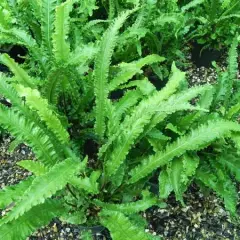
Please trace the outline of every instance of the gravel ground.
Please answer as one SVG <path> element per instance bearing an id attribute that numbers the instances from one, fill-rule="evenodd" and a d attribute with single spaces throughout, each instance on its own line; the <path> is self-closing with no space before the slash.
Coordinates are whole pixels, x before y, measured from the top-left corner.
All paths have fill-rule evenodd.
<path id="1" fill-rule="evenodd" d="M 31 152 L 29 148 L 24 145 L 23 144 L 17 147 L 13 153 L 12 151 L 12 153 L 8 151 L 9 145 L 12 140 L 12 139 L 8 137 L 4 137 L 1 142 L 0 147 L 0 187 L 2 188 L 7 185 L 11 185 L 17 183 L 28 176 L 32 174 L 28 172 L 17 166 L 16 163 L 21 160 L 33 159 L 34 157 L 33 153 Z"/>
<path id="2" fill-rule="evenodd" d="M 158 235 L 159 235 L 165 240 L 236 240 L 240 239 L 240 226 L 230 217 L 228 212 L 225 211 L 222 201 L 212 193 L 208 196 L 204 196 L 195 185 L 192 185 L 185 195 L 185 208 L 175 201 L 173 194 L 167 201 L 168 206 L 164 209 L 152 209 L 146 212 L 146 216 L 149 222 L 149 231 L 153 231 Z M 240 205 L 237 212 L 240 214 Z"/>
<path id="3" fill-rule="evenodd" d="M 208 68 L 202 67 L 198 68 L 196 67 L 192 67 L 192 68 L 188 70 L 187 75 L 189 82 L 190 86 L 202 85 L 205 84 L 210 83 L 208 84 L 216 83 L 217 78 L 215 69 L 213 68 Z"/>

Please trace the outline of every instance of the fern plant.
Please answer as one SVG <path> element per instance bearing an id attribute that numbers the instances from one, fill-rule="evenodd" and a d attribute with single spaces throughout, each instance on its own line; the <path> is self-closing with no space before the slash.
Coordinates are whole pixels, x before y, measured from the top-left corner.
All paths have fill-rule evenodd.
<path id="1" fill-rule="evenodd" d="M 172 191 L 174 191 L 176 198 L 184 204 L 183 195 L 191 181 L 195 181 L 200 187 L 207 187 L 213 190 L 224 200 L 225 206 L 233 215 L 236 215 L 236 208 L 238 201 L 238 196 L 235 182 L 239 181 L 238 165 L 237 160 L 239 157 L 239 133 L 228 133 L 228 140 L 221 138 L 216 141 L 206 148 L 205 144 L 197 151 L 191 151 L 172 161 L 161 171 L 159 176 L 160 194 L 163 199 L 167 198 Z M 184 117 L 175 115 L 173 118 L 175 123 L 169 129 L 179 136 L 178 145 L 185 137 L 185 133 L 189 131 L 190 127 L 196 128 L 200 123 L 219 121 L 218 119 L 222 119 L 238 124 L 239 120 L 239 93 L 237 75 L 238 65 L 237 60 L 238 56 L 237 52 L 238 42 L 238 37 L 236 36 L 233 41 L 229 52 L 227 69 L 223 73 L 217 65 L 218 76 L 218 80 L 214 87 L 211 91 L 205 93 L 203 97 L 199 101 L 200 106 L 209 109 L 210 113 L 201 112 L 188 114 Z M 221 135 L 219 131 L 216 131 L 215 127 L 219 128 L 217 123 L 209 127 L 211 138 L 216 134 Z M 145 171 L 150 168 L 149 162 L 154 160 L 150 159 L 145 162 Z M 224 124 L 219 127 L 224 131 Z M 135 172 L 133 172 L 133 182 L 135 179 Z M 207 134 L 207 128 L 203 131 Z M 193 140 L 194 136 L 192 132 L 191 136 Z M 177 148 L 177 151 L 181 151 L 181 148 Z M 143 169 L 144 163 L 139 170 Z M 164 161 L 164 154 L 161 161 Z M 157 165 L 157 160 L 153 158 Z M 201 134 L 198 131 L 198 136 Z M 171 158 L 169 155 L 167 159 Z"/>
<path id="2" fill-rule="evenodd" d="M 113 240 L 139 240 L 160 239 L 144 231 L 145 225 L 140 213 L 153 206 L 161 206 L 171 191 L 175 192 L 176 198 L 183 203 L 183 193 L 193 179 L 213 189 L 224 199 L 226 208 L 235 215 L 237 196 L 234 185 L 230 176 L 234 174 L 239 181 L 237 165 L 240 126 L 236 119 L 239 109 L 237 105 L 238 94 L 231 98 L 231 88 L 238 89 L 238 84 L 235 80 L 236 62 L 236 39 L 230 51 L 228 76 L 230 80 L 228 84 L 220 80 L 219 85 L 213 86 L 208 85 L 188 88 L 184 73 L 173 62 L 170 76 L 166 86 L 159 90 L 146 78 L 143 70 L 146 65 L 150 68 L 160 67 L 165 58 L 155 54 L 147 54 L 142 57 L 128 61 L 117 61 L 119 54 L 118 43 L 126 33 L 122 27 L 140 9 L 137 1 L 128 1 L 134 8 L 121 12 L 113 0 L 108 3 L 110 24 L 99 41 L 83 45 L 80 49 L 75 46 L 80 41 L 75 33 L 76 23 L 72 24 L 69 14 L 79 10 L 80 14 L 87 8 L 90 15 L 96 6 L 94 1 L 88 7 L 85 1 L 48 1 L 12 2 L 4 1 L 8 8 L 30 7 L 31 11 L 27 14 L 16 11 L 15 17 L 20 14 L 23 22 L 31 15 L 36 19 L 42 19 L 40 26 L 31 26 L 34 38 L 25 32 L 28 28 L 26 23 L 22 25 L 25 30 L 14 28 L 14 16 L 8 15 L 11 20 L 1 23 L 1 41 L 15 42 L 25 45 L 30 50 L 25 65 L 19 65 L 6 54 L 0 56 L 1 62 L 7 66 L 12 73 L 0 74 L 0 93 L 11 102 L 11 107 L 0 105 L 0 125 L 14 136 L 16 143 L 24 143 L 30 146 L 35 154 L 36 160 L 23 160 L 17 164 L 34 175 L 15 185 L 6 187 L 0 191 L 0 208 L 8 207 L 10 211 L 0 219 L 0 239 L 15 240 L 25 239 L 40 227 L 48 224 L 53 218 L 57 217 L 66 222 L 79 225 L 88 226 L 100 224 L 109 229 Z M 156 173 L 159 177 L 159 195 L 154 194 L 149 191 L 149 182 Z M 89 143 L 89 139 L 97 145 L 96 151 L 88 157 L 83 146 Z M 122 95 L 114 100 L 110 95 L 119 90 Z M 213 106 L 221 105 L 224 100 L 224 110 L 215 111 Z M 85 233 L 80 236 L 91 240 L 91 234 Z M 226 101 L 221 97 L 224 90 L 228 92 Z M 59 111 L 62 103 L 66 108 Z M 70 93 L 70 100 L 64 95 Z M 230 161 L 226 154 L 232 155 Z M 66 107 L 70 101 L 70 110 Z M 73 129 L 80 132 L 73 134 Z M 68 35 L 71 41 L 66 41 Z M 222 159 L 217 162 L 212 159 Z M 71 129 L 68 122 L 73 124 Z"/>
<path id="3" fill-rule="evenodd" d="M 0 44 L 6 44 L 19 45 L 27 49 L 27 55 L 24 63 L 20 69 L 17 63 L 7 55 L 2 55 L 0 60 L 2 64 L 6 65 L 25 86 L 30 86 L 38 89 L 43 96 L 51 103 L 58 107 L 60 102 L 64 101 L 62 108 L 66 111 L 67 105 L 67 101 L 76 104 L 76 99 L 79 94 L 86 95 L 88 91 L 87 84 L 81 84 L 75 73 L 79 73 L 80 79 L 84 78 L 83 74 L 88 71 L 89 65 L 93 62 L 97 49 L 97 42 L 85 42 L 85 40 L 79 41 L 74 45 L 74 41 L 70 41 L 70 31 L 72 37 L 74 28 L 71 24 L 70 14 L 75 10 L 76 1 L 70 0 L 64 2 L 55 0 L 33 1 L 21 1 L 13 2 L 5 0 L 1 2 L 1 6 L 4 10 L 3 15 L 0 20 Z M 83 10 L 83 3 L 78 7 Z"/>
<path id="4" fill-rule="evenodd" d="M 203 2 L 198 8 L 194 8 L 191 14 L 195 17 L 191 18 L 194 20 L 196 26 L 192 28 L 194 29 L 188 34 L 187 40 L 194 39 L 200 44 L 204 44 L 211 47 L 220 49 L 231 45 L 232 39 L 236 33 L 239 33 L 238 27 L 239 23 L 240 13 L 240 3 L 236 0 L 232 1 L 224 0 L 207 0 Z"/>

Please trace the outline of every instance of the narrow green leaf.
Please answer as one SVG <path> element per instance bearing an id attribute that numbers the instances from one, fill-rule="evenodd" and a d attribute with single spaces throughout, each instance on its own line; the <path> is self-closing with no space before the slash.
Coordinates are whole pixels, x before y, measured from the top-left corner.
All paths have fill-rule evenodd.
<path id="1" fill-rule="evenodd" d="M 32 79 L 23 68 L 22 68 L 7 54 L 4 54 L 0 55 L 0 62 L 1 62 L 7 66 L 15 75 L 16 76 L 16 80 L 21 84 L 28 87 L 35 87 L 33 86 L 37 83 L 34 82 L 36 81 Z"/>
<path id="2" fill-rule="evenodd" d="M 170 180 L 167 172 L 166 169 L 162 169 L 159 175 L 158 181 L 159 183 L 159 194 L 160 198 L 164 199 L 168 198 L 169 194 L 173 191 L 173 187 Z"/>
<path id="3" fill-rule="evenodd" d="M 212 167 L 208 165 L 210 164 L 204 163 L 202 163 L 200 169 L 199 167 L 196 173 L 196 178 L 200 180 L 203 184 L 212 189 L 221 197 L 224 199 L 224 203 L 227 210 L 229 210 L 234 216 L 236 213 L 236 208 L 238 200 L 238 195 L 236 189 L 236 187 L 229 176 L 228 175 L 221 167 L 218 163 L 214 162 L 213 161 L 212 166 Z"/>
<path id="4" fill-rule="evenodd" d="M 9 240 L 26 240 L 27 237 L 38 229 L 50 223 L 51 220 L 56 217 L 60 216 L 60 215 L 64 210 L 63 206 L 62 208 L 62 203 L 56 200 L 46 200 L 46 202 L 44 203 L 34 207 L 29 211 L 22 216 L 17 219 L 10 222 L 1 226 L 0 229 L 0 239 Z"/>
<path id="5" fill-rule="evenodd" d="M 49 198 L 59 190 L 61 190 L 68 183 L 75 173 L 79 171 L 82 167 L 82 163 L 71 159 L 67 159 L 59 164 L 57 164 L 53 167 L 46 173 L 40 176 L 36 177 L 33 181 L 31 185 L 24 193 L 19 201 L 17 201 L 15 206 L 5 217 L 0 220 L 0 226 L 6 223 L 11 222 L 15 219 L 17 219 L 25 213 L 27 212 L 33 207 L 40 204 L 45 202 L 47 198 Z"/>
<path id="6" fill-rule="evenodd" d="M 55 32 L 53 36 L 53 42 L 55 58 L 57 62 L 64 62 L 68 60 L 70 53 L 70 44 L 66 41 L 69 31 L 69 19 L 70 19 L 69 15 L 72 10 L 73 0 L 67 0 L 67 1 L 63 3 L 56 8 L 55 31 Z"/>
<path id="7" fill-rule="evenodd" d="M 109 69 L 114 49 L 117 41 L 117 37 L 119 30 L 122 26 L 128 17 L 133 11 L 126 11 L 119 16 L 110 26 L 104 34 L 100 44 L 100 48 L 98 53 L 96 57 L 95 64 L 94 74 L 95 78 L 95 87 L 94 85 L 96 100 L 96 118 L 95 129 L 97 134 L 102 138 L 104 134 L 105 130 L 106 107 L 106 103 L 108 95 L 108 85 L 107 87 L 108 81 Z"/>
<path id="8" fill-rule="evenodd" d="M 119 212 L 112 212 L 102 211 L 101 214 L 101 220 L 100 218 L 101 223 L 109 229 L 113 240 L 140 240 L 149 240 L 151 236 L 143 231 L 140 230 L 138 226 L 135 225 L 123 214 Z"/>
<path id="9" fill-rule="evenodd" d="M 53 54 L 52 53 L 52 35 L 54 27 L 55 8 L 57 4 L 57 1 L 55 0 L 42 0 L 42 9 L 41 24 L 42 38 L 42 42 L 43 46 L 47 49 L 49 55 Z"/>
<path id="10" fill-rule="evenodd" d="M 94 202 L 97 206 L 101 207 L 105 210 L 110 211 L 117 211 L 127 215 L 140 212 L 140 211 L 144 211 L 151 207 L 155 205 L 157 205 L 157 199 L 149 194 L 145 194 L 147 195 L 144 195 L 142 200 L 139 200 L 135 202 L 125 203 L 119 204 L 105 203 L 98 200 L 95 200 Z"/>
<path id="11" fill-rule="evenodd" d="M 219 138 L 226 136 L 232 132 L 240 132 L 240 125 L 234 122 L 227 121 L 223 120 L 219 120 L 217 121 L 212 121 L 207 124 L 201 126 L 197 129 L 193 130 L 190 134 L 183 136 L 179 138 L 174 142 L 166 147 L 165 151 L 158 152 L 154 155 L 152 155 L 146 159 L 139 165 L 133 169 L 130 173 L 131 177 L 128 183 L 133 183 L 147 176 L 154 170 L 160 167 L 165 165 L 169 162 L 175 157 L 181 156 L 183 154 L 187 151 L 192 150 L 198 150 L 204 148 L 212 142 Z"/>
<path id="12" fill-rule="evenodd" d="M 48 170 L 49 169 L 45 167 L 44 164 L 38 161 L 28 160 L 22 160 L 18 162 L 17 161 L 17 165 L 18 165 L 27 170 L 33 173 L 34 175 L 39 176 L 45 174 Z"/>
<path id="13" fill-rule="evenodd" d="M 37 110 L 37 112 L 39 116 L 46 124 L 53 133 L 57 136 L 59 141 L 64 144 L 68 144 L 69 142 L 69 135 L 66 129 L 62 126 L 61 122 L 56 115 L 56 114 L 51 108 L 51 107 L 46 99 L 42 98 L 38 90 L 36 89 L 26 88 L 21 85 L 18 85 L 15 87 L 18 92 L 20 96 L 24 96 L 26 100 L 26 104 L 32 109 Z"/>
<path id="14" fill-rule="evenodd" d="M 30 177 L 26 179 L 15 185 L 4 187 L 0 192 L 0 208 L 2 209 L 6 207 L 8 205 L 16 201 L 21 198 L 21 197 L 24 193 L 30 186 L 31 185 L 34 178 L 35 177 Z"/>

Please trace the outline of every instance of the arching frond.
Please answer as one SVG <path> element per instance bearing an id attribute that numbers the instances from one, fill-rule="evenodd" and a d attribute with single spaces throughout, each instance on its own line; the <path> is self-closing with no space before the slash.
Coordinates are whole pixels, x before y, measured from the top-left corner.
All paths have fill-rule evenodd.
<path id="1" fill-rule="evenodd" d="M 41 22 L 42 41 L 42 43 L 43 45 L 47 51 L 50 56 L 52 53 L 52 35 L 54 28 L 55 9 L 57 5 L 57 0 L 44 0 L 42 1 Z"/>
<path id="2" fill-rule="evenodd" d="M 4 187 L 0 192 L 0 208 L 2 209 L 6 207 L 10 204 L 16 201 L 21 198 L 21 197 L 24 193 L 30 186 L 31 185 L 34 178 L 35 177 L 30 177 L 26 179 L 15 185 Z"/>
<path id="3" fill-rule="evenodd" d="M 109 87 L 109 91 L 113 91 L 114 90 L 120 85 L 125 83 L 132 78 L 135 74 L 140 73 L 141 73 L 141 68 L 145 66 L 146 65 L 150 65 L 154 63 L 159 63 L 164 61 L 165 59 L 165 58 L 152 54 L 154 55 L 149 55 L 144 58 L 140 59 L 137 61 L 125 64 L 121 63 L 120 69 L 121 69 L 117 76 L 111 80 L 108 89 Z"/>
<path id="4" fill-rule="evenodd" d="M 25 86 L 30 87 L 34 87 L 36 84 L 35 80 L 28 75 L 26 71 L 22 68 L 7 54 L 4 54 L 0 55 L 0 62 L 1 62 L 9 68 L 15 75 L 16 79 L 19 83 L 24 85 Z"/>
<path id="5" fill-rule="evenodd" d="M 204 185 L 212 189 L 222 198 L 223 198 L 225 206 L 229 210 L 231 214 L 235 215 L 236 213 L 236 208 L 238 199 L 237 198 L 237 193 L 236 188 L 231 178 L 221 167 L 217 162 L 211 163 L 212 166 L 211 166 L 205 162 L 202 162 L 196 173 L 196 178 L 201 181 Z"/>
<path id="6" fill-rule="evenodd" d="M 185 74 L 181 72 L 175 68 L 172 77 L 169 81 L 165 88 L 161 91 L 155 93 L 147 99 L 141 101 L 139 105 L 137 105 L 131 115 L 126 117 L 120 128 L 115 135 L 116 139 L 113 143 L 116 147 L 114 149 L 110 154 L 106 160 L 106 171 L 109 176 L 113 175 L 124 160 L 134 142 L 140 135 L 144 131 L 144 127 L 149 124 L 153 116 L 156 112 L 156 109 L 161 110 L 161 103 L 173 93 L 176 91 L 181 81 L 183 81 Z M 111 144 L 112 143 L 106 143 Z"/>
<path id="7" fill-rule="evenodd" d="M 0 226 L 13 221 L 24 215 L 27 212 L 33 207 L 45 202 L 47 198 L 51 197 L 54 194 L 59 190 L 61 190 L 66 185 L 76 172 L 78 172 L 82 167 L 81 163 L 71 159 L 67 159 L 51 168 L 48 172 L 40 176 L 36 177 L 33 181 L 31 185 L 24 193 L 21 197 L 21 199 L 17 201 L 14 207 L 5 217 L 0 220 Z"/>
<path id="8" fill-rule="evenodd" d="M 205 0 L 193 0 L 181 8 L 181 11 L 184 12 L 188 11 L 190 9 L 196 7 L 196 6 L 201 4 L 205 2 Z"/>
<path id="9" fill-rule="evenodd" d="M 144 211 L 153 206 L 157 204 L 157 199 L 149 194 L 149 192 L 145 192 L 143 195 L 143 199 L 135 202 L 125 203 L 119 204 L 105 203 L 98 200 L 95 200 L 94 203 L 105 210 L 110 211 L 117 211 L 122 213 L 128 215 L 142 211 Z"/>
<path id="10" fill-rule="evenodd" d="M 41 161 L 48 166 L 53 166 L 58 160 L 59 162 L 58 154 L 56 154 L 55 149 L 49 138 L 44 131 L 41 130 L 35 123 L 31 121 L 31 119 L 26 120 L 25 118 L 14 111 L 3 106 L 0 106 L 0 120 L 1 126 L 9 131 L 12 135 L 16 135 L 20 139 L 21 139 L 25 142 L 31 147 L 35 153 L 37 158 Z"/>
<path id="11" fill-rule="evenodd" d="M 70 44 L 66 41 L 68 37 L 69 29 L 69 19 L 70 19 L 69 15 L 72 10 L 73 0 L 67 0 L 67 1 L 56 7 L 55 26 L 55 32 L 53 35 L 53 42 L 55 58 L 57 62 L 65 62 L 68 60 L 70 52 Z"/>
<path id="12" fill-rule="evenodd" d="M 107 87 L 109 70 L 111 59 L 117 40 L 118 31 L 122 27 L 128 16 L 134 11 L 126 11 L 119 16 L 111 25 L 107 31 L 104 34 L 100 44 L 100 48 L 95 61 L 95 70 L 94 68 L 95 83 L 94 90 L 95 88 L 96 106 L 96 118 L 95 129 L 97 134 L 102 138 L 104 134 L 105 130 L 106 106 L 106 102 L 108 94 L 108 85 Z"/>
<path id="13" fill-rule="evenodd" d="M 44 166 L 44 164 L 38 161 L 28 160 L 22 160 L 18 162 L 17 165 L 20 166 L 25 169 L 31 172 L 36 176 L 38 176 L 42 175 L 48 171 L 48 168 Z"/>
<path id="14" fill-rule="evenodd" d="M 143 117 L 145 117 L 149 119 L 146 123 L 147 124 L 151 118 L 151 117 L 157 111 L 155 111 L 160 103 L 166 99 L 172 94 L 177 91 L 178 86 L 179 87 L 180 83 L 184 81 L 185 77 L 185 74 L 176 68 L 175 64 L 173 64 L 172 69 L 172 75 L 166 86 L 159 92 L 157 92 L 153 95 L 138 104 L 132 113 L 130 119 L 130 115 L 129 117 L 125 119 L 125 124 L 123 121 L 122 128 L 120 129 L 113 135 L 109 138 L 107 143 L 100 148 L 99 152 L 99 156 L 102 157 L 102 156 L 112 144 L 115 139 L 117 141 L 118 136 L 122 133 L 126 132 L 127 133 L 126 129 L 130 128 L 134 122 L 136 125 L 136 119 L 140 119 Z M 147 114 L 150 110 L 149 106 L 151 106 L 152 112 L 151 111 L 151 116 Z M 135 136 L 134 138 L 136 137 L 137 138 L 139 136 Z"/>
<path id="15" fill-rule="evenodd" d="M 65 210 L 62 206 L 62 202 L 57 200 L 46 200 L 46 202 L 34 207 L 22 216 L 17 219 L 10 222 L 1 226 L 0 229 L 0 238 L 6 240 L 26 240 L 27 237 L 41 227 L 45 226 L 45 225 L 49 224 L 52 219 L 61 215 Z"/>
<path id="16" fill-rule="evenodd" d="M 60 142 L 64 144 L 68 144 L 69 140 L 69 135 L 62 125 L 60 121 L 54 112 L 51 108 L 47 100 L 42 98 L 40 94 L 37 89 L 26 88 L 21 85 L 17 85 L 16 88 L 20 96 L 24 96 L 26 100 L 26 104 L 30 107 L 30 109 L 36 110 L 40 117 L 46 124 L 49 128 L 58 138 Z"/>
<path id="17" fill-rule="evenodd" d="M 102 224 L 110 230 L 113 240 L 123 240 L 121 239 L 130 240 L 140 240 L 138 239 L 145 240 L 150 240 L 152 236 L 148 234 L 143 231 L 139 231 L 139 227 L 138 226 L 133 224 L 125 215 L 119 212 L 114 212 L 102 211 L 101 214 L 101 218 L 100 220 Z"/>
<path id="18" fill-rule="evenodd" d="M 162 151 L 155 154 L 146 159 L 138 166 L 133 169 L 130 173 L 131 177 L 128 183 L 133 183 L 147 176 L 154 170 L 160 167 L 165 165 L 169 162 L 175 157 L 181 156 L 183 154 L 187 151 L 194 150 L 198 150 L 204 148 L 217 139 L 225 136 L 232 132 L 240 132 L 240 125 L 236 123 L 228 121 L 222 120 L 217 121 L 213 121 L 201 126 L 197 129 L 193 130 L 190 134 L 183 136 L 179 138 L 174 142 L 166 147 L 165 151 Z"/>

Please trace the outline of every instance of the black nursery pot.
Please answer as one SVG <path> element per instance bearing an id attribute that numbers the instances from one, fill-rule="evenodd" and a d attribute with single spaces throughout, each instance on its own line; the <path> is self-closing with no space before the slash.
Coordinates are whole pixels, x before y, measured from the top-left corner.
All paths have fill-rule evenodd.
<path id="1" fill-rule="evenodd" d="M 148 181 L 147 186 L 150 186 L 150 192 L 151 192 L 157 195 L 159 194 L 159 188 L 158 184 L 150 182 L 149 183 Z"/>
<path id="2" fill-rule="evenodd" d="M 196 43 L 198 42 L 193 42 L 195 43 L 192 43 L 192 48 L 191 52 L 192 58 L 193 63 L 198 67 L 210 67 L 213 60 L 214 61 L 218 61 L 221 57 L 223 55 L 223 51 L 218 50 L 209 48 L 205 48 L 205 45 L 201 44 Z"/>

